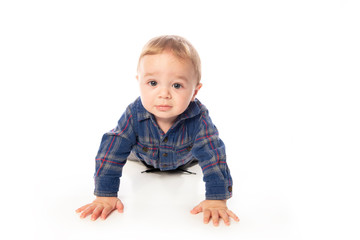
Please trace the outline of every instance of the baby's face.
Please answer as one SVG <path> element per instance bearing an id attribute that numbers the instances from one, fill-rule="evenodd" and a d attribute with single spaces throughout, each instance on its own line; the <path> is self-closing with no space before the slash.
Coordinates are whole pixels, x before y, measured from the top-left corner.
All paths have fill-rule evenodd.
<path id="1" fill-rule="evenodd" d="M 190 102 L 194 100 L 197 93 L 201 86 L 202 85 L 197 83 L 194 69 L 190 60 L 181 60 L 168 51 L 162 52 L 164 53 L 153 55 L 146 55 L 140 60 L 137 77 L 140 87 L 140 91 L 142 103 L 146 110 L 153 114 L 157 121 L 172 123 L 176 120 L 176 117 L 185 111 Z"/>

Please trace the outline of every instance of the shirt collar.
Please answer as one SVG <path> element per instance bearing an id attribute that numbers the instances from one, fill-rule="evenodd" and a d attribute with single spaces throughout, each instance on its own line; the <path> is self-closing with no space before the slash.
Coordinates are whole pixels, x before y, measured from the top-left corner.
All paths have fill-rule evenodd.
<path id="1" fill-rule="evenodd" d="M 150 113 L 143 107 L 140 97 L 137 100 L 137 117 L 138 121 L 140 121 L 151 118 L 151 115 L 153 114 Z"/>
<path id="2" fill-rule="evenodd" d="M 183 113 L 179 115 L 176 121 L 177 122 L 194 117 L 200 114 L 201 112 L 201 107 L 202 105 L 198 99 L 196 99 L 190 103 L 188 107 Z M 151 113 L 146 110 L 142 104 L 140 97 L 139 97 L 137 103 L 138 101 L 137 108 L 137 115 L 138 121 L 140 121 L 151 118 L 154 116 Z"/>

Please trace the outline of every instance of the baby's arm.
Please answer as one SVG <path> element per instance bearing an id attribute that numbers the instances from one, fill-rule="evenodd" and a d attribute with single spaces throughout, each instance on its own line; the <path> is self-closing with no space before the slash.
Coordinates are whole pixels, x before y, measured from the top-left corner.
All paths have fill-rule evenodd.
<path id="1" fill-rule="evenodd" d="M 130 104 L 118 122 L 118 125 L 112 130 L 104 134 L 96 158 L 96 169 L 94 178 L 95 180 L 95 189 L 94 193 L 97 197 L 92 203 L 82 206 L 75 211 L 82 214 L 79 217 L 84 218 L 90 214 L 92 220 L 96 220 L 97 218 L 106 219 L 109 214 L 116 209 L 120 212 L 123 212 L 124 207 L 120 199 L 116 197 L 119 189 L 120 179 L 122 173 L 122 169 L 126 162 L 127 158 L 130 153 L 132 146 L 136 144 L 136 136 L 133 125 L 133 118 L 132 109 L 135 104 Z"/>
<path id="2" fill-rule="evenodd" d="M 91 203 L 83 206 L 77 209 L 76 212 L 78 213 L 82 212 L 80 216 L 81 218 L 85 218 L 86 217 L 90 214 L 92 214 L 91 219 L 92 220 L 94 221 L 100 216 L 101 219 L 105 220 L 110 213 L 116 209 L 121 213 L 123 212 L 124 206 L 120 199 L 116 197 L 98 197 Z"/>
<path id="3" fill-rule="evenodd" d="M 230 210 L 228 209 L 226 204 L 226 200 L 205 200 L 191 210 L 192 215 L 193 214 L 197 214 L 201 212 L 204 212 L 204 222 L 205 224 L 209 223 L 210 219 L 211 218 L 212 218 L 214 226 L 218 226 L 219 224 L 219 218 L 222 218 L 226 225 L 230 226 L 230 222 L 229 217 L 233 218 L 234 220 L 238 222 L 240 221 L 238 217 Z"/>

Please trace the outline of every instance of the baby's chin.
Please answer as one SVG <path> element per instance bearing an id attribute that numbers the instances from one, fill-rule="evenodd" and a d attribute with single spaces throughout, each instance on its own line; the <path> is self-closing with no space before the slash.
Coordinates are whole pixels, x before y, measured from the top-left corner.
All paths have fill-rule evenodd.
<path id="1" fill-rule="evenodd" d="M 187 108 L 187 106 L 182 106 L 172 105 L 171 107 L 161 106 L 151 104 L 147 105 L 143 105 L 146 110 L 152 114 L 157 118 L 164 120 L 169 119 L 167 120 L 171 120 L 175 119 L 184 112 Z"/>
<path id="2" fill-rule="evenodd" d="M 150 112 L 151 113 L 155 116 L 156 119 L 160 119 L 168 121 L 175 121 L 175 119 L 182 113 L 178 114 L 177 112 L 163 111 L 155 111 L 157 110 Z"/>
<path id="3" fill-rule="evenodd" d="M 155 112 L 153 113 L 152 113 L 157 119 L 168 120 L 170 121 L 177 118 L 179 114 L 172 114 L 165 112 Z"/>

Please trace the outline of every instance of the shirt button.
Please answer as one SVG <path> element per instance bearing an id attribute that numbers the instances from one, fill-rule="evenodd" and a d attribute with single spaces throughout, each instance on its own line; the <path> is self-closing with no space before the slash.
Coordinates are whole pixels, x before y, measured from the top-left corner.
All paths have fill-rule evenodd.
<path id="1" fill-rule="evenodd" d="M 143 147 L 142 149 L 144 152 L 148 152 L 148 148 L 147 147 Z"/>
<path id="2" fill-rule="evenodd" d="M 229 186 L 228 189 L 229 192 L 232 192 L 232 186 Z"/>
<path id="3" fill-rule="evenodd" d="M 167 153 L 163 153 L 162 155 L 163 157 L 167 157 L 169 155 Z"/>
<path id="4" fill-rule="evenodd" d="M 165 137 L 163 141 L 166 143 L 168 142 L 168 137 Z"/>

